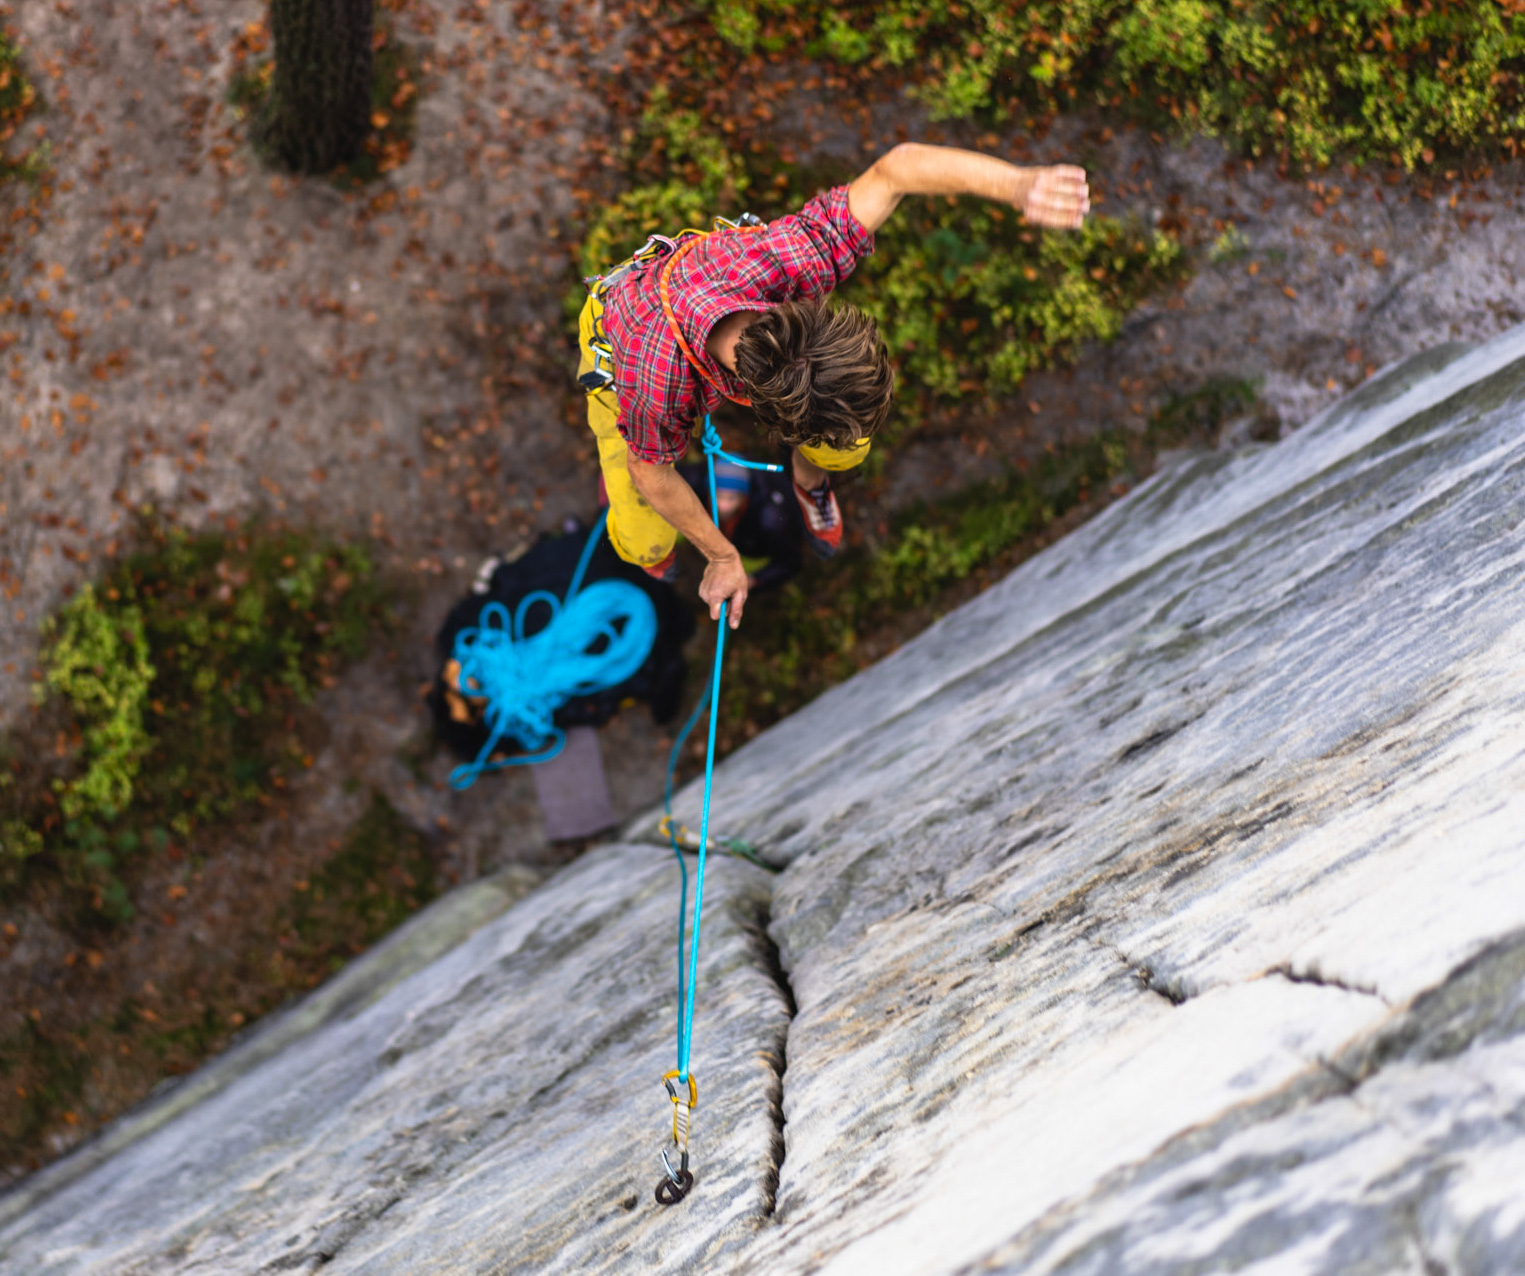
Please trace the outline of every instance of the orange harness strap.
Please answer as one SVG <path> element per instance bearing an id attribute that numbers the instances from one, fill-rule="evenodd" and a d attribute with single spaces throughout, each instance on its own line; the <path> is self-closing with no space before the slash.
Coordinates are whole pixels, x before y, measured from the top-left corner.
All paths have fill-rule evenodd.
<path id="1" fill-rule="evenodd" d="M 661 270 L 659 277 L 659 294 L 663 310 L 672 333 L 687 360 L 699 375 L 724 397 L 742 406 L 751 407 L 751 399 L 730 395 L 701 364 L 681 333 L 671 300 L 670 277 L 680 258 L 712 232 L 699 232 L 671 253 Z M 739 226 L 734 228 L 739 233 L 747 233 L 765 228 L 762 227 Z"/>

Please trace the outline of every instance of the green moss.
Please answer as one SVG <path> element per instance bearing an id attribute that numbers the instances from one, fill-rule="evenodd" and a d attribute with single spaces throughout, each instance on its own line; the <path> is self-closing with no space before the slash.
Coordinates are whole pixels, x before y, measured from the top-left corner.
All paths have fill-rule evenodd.
<path id="1" fill-rule="evenodd" d="M 879 234 L 876 254 L 864 262 L 839 295 L 874 315 L 898 364 L 903 387 L 926 396 L 952 398 L 971 393 L 989 397 L 1013 392 L 1029 372 L 1075 357 L 1083 340 L 1115 338 L 1126 316 L 1146 294 L 1184 275 L 1181 249 L 1173 239 L 1137 224 L 1106 217 L 1092 217 L 1078 233 L 1043 233 L 1027 228 L 1014 210 L 971 200 L 909 202 Z"/>
<path id="2" fill-rule="evenodd" d="M 0 28 L 0 181 L 13 177 L 33 180 L 48 167 L 49 153 L 46 144 L 30 148 L 18 143 L 24 124 L 43 104 L 35 87 L 25 74 L 19 51 L 11 35 Z"/>
<path id="3" fill-rule="evenodd" d="M 409 826 L 382 795 L 373 793 L 370 806 L 349 833 L 342 849 L 290 900 L 285 913 L 293 936 L 292 959 L 326 975 L 394 929 L 437 894 L 435 866 L 427 841 Z"/>
<path id="4" fill-rule="evenodd" d="M 1225 136 L 1254 154 L 1281 153 L 1302 164 L 1326 164 L 1340 155 L 1414 165 L 1432 162 L 1438 153 L 1502 147 L 1514 155 L 1525 124 L 1525 11 L 1511 2 L 1401 4 L 1400 0 L 1025 0 L 891 0 L 887 3 L 779 4 L 772 0 L 716 0 L 711 14 L 717 33 L 741 48 L 778 47 L 853 64 L 868 60 L 910 73 L 936 117 L 1040 115 L 1099 104 L 1148 122 Z"/>
<path id="5" fill-rule="evenodd" d="M 19 1030 L 0 1041 L 0 1076 L 6 1084 L 5 1106 L 7 1119 L 0 1128 L 0 1154 L 8 1165 L 17 1163 L 38 1142 L 45 1131 L 62 1120 L 71 1125 L 65 1114 L 78 1119 L 76 1111 L 89 1078 L 90 1060 L 69 1035 L 49 1032 L 28 1018 Z"/>
<path id="6" fill-rule="evenodd" d="M 672 234 L 685 227 L 709 229 L 714 215 L 734 215 L 751 185 L 751 176 L 742 157 L 732 152 L 721 139 L 705 129 L 697 111 L 675 109 L 664 86 L 657 87 L 638 123 L 626 139 L 626 154 L 634 181 L 630 188 L 602 206 L 587 228 L 579 250 L 580 275 L 602 274 L 637 250 L 651 233 Z"/>
<path id="7" fill-rule="evenodd" d="M 0 823 L 11 885 L 43 864 L 84 893 L 93 914 L 118 920 L 131 914 L 126 881 L 131 864 L 264 797 L 304 757 L 292 714 L 345 662 L 361 654 L 384 615 L 385 599 L 363 550 L 320 542 L 297 533 L 261 534 L 240 535 L 157 533 L 149 548 L 118 564 L 99 585 L 82 590 L 44 631 L 42 698 L 65 716 L 66 765 L 42 788 L 13 781 L 25 769 L 14 762 L 12 783 L 0 789 Z"/>
<path id="8" fill-rule="evenodd" d="M 1032 467 L 903 514 L 878 546 L 850 550 L 748 609 L 747 622 L 736 634 L 727 664 L 721 729 L 729 749 L 873 661 L 964 597 L 968 578 L 985 568 L 1010 569 L 1055 520 L 1093 499 L 1103 499 L 1148 472 L 1158 449 L 1211 440 L 1226 421 L 1248 409 L 1255 399 L 1253 387 L 1240 381 L 1214 381 L 1193 394 L 1178 397 L 1159 411 L 1143 434 L 1115 428 L 1047 453 Z"/>
<path id="9" fill-rule="evenodd" d="M 154 669 L 149 660 L 142 612 L 135 604 L 103 608 L 92 586 L 87 585 L 43 631 L 49 648 L 44 681 L 38 689 L 40 699 L 52 694 L 67 700 L 83 727 L 83 772 L 70 782 L 56 782 L 65 819 L 100 816 L 110 820 L 131 801 L 134 781 L 151 742 L 144 721 Z"/>

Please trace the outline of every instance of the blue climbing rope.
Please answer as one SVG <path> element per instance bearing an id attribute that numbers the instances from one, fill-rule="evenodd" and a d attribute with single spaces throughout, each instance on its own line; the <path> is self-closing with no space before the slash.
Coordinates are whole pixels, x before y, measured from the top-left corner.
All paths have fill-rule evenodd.
<path id="1" fill-rule="evenodd" d="M 636 674 L 650 654 L 657 635 L 656 610 L 650 598 L 638 587 L 624 580 L 602 580 L 581 588 L 591 557 L 604 532 L 605 512 L 591 530 L 564 600 L 545 590 L 533 591 L 521 600 L 512 614 L 499 602 L 484 606 L 477 626 L 464 629 L 456 636 L 453 654 L 460 667 L 458 686 L 462 696 L 485 699 L 484 722 L 490 732 L 475 761 L 456 767 L 449 778 L 454 789 L 468 789 L 483 772 L 548 761 L 564 747 L 565 734 L 554 722 L 554 714 L 570 699 L 613 688 Z M 512 738 L 527 752 L 495 760 L 492 756 L 506 738 Z M 527 622 L 538 607 L 549 609 L 549 620 L 534 633 L 527 633 Z"/>
<path id="2" fill-rule="evenodd" d="M 660 1153 L 665 1172 L 656 1189 L 656 1200 L 665 1207 L 683 1201 L 694 1181 L 689 1168 L 688 1140 L 690 1115 L 697 1102 L 697 1086 L 689 1067 L 706 856 L 709 845 L 709 827 L 719 694 L 729 603 L 722 603 L 719 613 L 715 657 L 708 686 L 672 746 L 665 783 L 665 828 L 680 869 L 681 891 L 678 930 L 678 982 L 677 1069 L 664 1075 L 663 1082 L 672 1104 L 672 1143 Z M 710 710 L 691 932 L 688 928 L 688 872 L 672 811 L 676 767 L 686 742 L 704 709 Z M 706 414 L 700 441 L 706 456 L 711 515 L 719 525 L 715 462 L 717 456 L 745 468 L 782 472 L 783 466 L 749 461 L 724 451 L 721 437 Z M 718 842 L 725 850 L 767 868 L 752 849 L 735 838 Z M 679 1155 L 676 1166 L 668 1153 L 674 1151 Z"/>
<path id="3" fill-rule="evenodd" d="M 720 682 L 726 632 L 728 603 L 722 603 L 718 623 L 715 656 L 709 685 L 675 742 L 669 758 L 665 787 L 666 829 L 680 868 L 681 890 L 678 935 L 678 984 L 680 1009 L 677 1034 L 677 1070 L 679 1083 L 688 1084 L 695 981 L 696 977 L 713 773 Z M 706 706 L 710 711 L 692 921 L 691 937 L 685 945 L 687 915 L 688 873 L 672 816 L 674 778 L 681 750 Z M 711 515 L 719 525 L 715 464 L 716 457 L 749 469 L 782 473 L 782 465 L 747 460 L 724 451 L 721 436 L 706 413 L 700 442 L 706 456 Z"/>

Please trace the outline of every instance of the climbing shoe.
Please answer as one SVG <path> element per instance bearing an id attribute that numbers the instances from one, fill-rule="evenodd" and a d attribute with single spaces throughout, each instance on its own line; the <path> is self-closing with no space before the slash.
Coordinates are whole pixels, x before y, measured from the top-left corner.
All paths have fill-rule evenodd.
<path id="1" fill-rule="evenodd" d="M 794 492 L 803 516 L 807 543 L 818 557 L 828 559 L 834 556 L 840 548 L 842 537 L 842 515 L 828 479 L 812 490 L 803 488 L 796 480 L 793 484 Z"/>

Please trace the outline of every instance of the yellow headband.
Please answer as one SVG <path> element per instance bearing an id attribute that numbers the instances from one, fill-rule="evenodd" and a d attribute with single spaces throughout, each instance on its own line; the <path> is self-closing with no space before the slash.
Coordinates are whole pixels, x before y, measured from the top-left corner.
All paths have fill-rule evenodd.
<path id="1" fill-rule="evenodd" d="M 821 469 L 831 472 L 840 472 L 856 468 L 867 458 L 871 447 L 871 440 L 864 437 L 845 450 L 823 445 L 801 445 L 798 450 L 807 461 Z"/>

